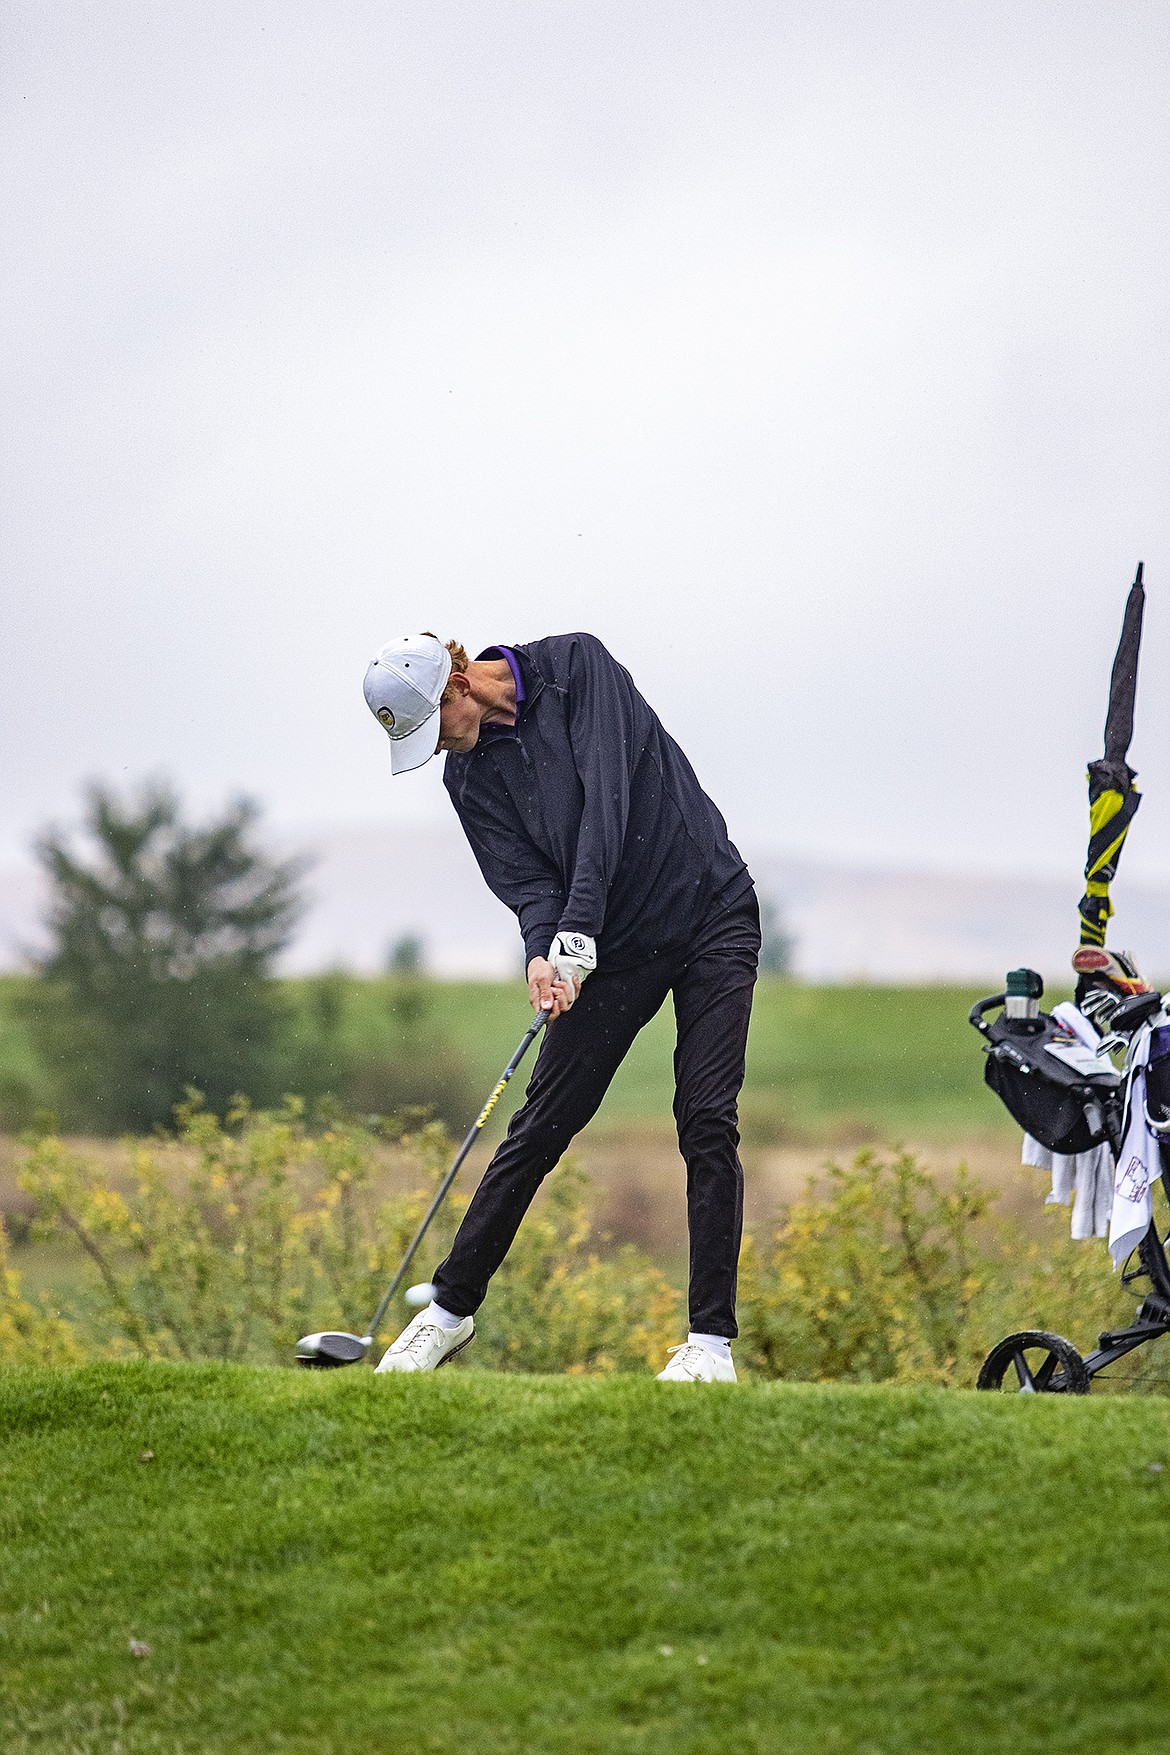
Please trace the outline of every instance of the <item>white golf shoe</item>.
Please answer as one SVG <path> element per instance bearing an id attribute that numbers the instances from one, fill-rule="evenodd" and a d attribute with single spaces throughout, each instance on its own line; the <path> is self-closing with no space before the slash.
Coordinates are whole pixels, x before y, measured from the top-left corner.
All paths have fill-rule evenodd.
<path id="1" fill-rule="evenodd" d="M 723 1358 L 717 1356 L 701 1343 L 689 1341 L 668 1349 L 672 1357 L 664 1370 L 657 1374 L 657 1381 L 684 1382 L 704 1381 L 737 1382 L 733 1360 L 729 1357 Z"/>
<path id="2" fill-rule="evenodd" d="M 425 1372 L 434 1370 L 451 1359 L 470 1343 L 475 1333 L 474 1319 L 470 1316 L 463 1319 L 455 1330 L 446 1330 L 431 1320 L 425 1310 L 415 1316 L 389 1348 L 376 1368 L 376 1372 Z"/>

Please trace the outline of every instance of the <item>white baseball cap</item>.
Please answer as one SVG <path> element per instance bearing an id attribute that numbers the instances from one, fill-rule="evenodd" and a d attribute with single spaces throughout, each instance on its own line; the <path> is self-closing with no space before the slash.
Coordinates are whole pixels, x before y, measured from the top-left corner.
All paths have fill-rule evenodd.
<path id="1" fill-rule="evenodd" d="M 395 639 L 384 645 L 367 668 L 363 685 L 365 700 L 391 740 L 391 770 L 396 775 L 422 766 L 434 754 L 438 737 L 440 701 L 451 671 L 451 657 L 444 645 L 432 634 L 416 634 Z"/>

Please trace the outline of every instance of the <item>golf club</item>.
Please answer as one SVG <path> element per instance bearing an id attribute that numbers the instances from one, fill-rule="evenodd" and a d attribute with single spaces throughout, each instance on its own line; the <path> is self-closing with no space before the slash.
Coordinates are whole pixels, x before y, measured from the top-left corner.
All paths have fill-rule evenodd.
<path id="1" fill-rule="evenodd" d="M 406 1273 L 410 1263 L 465 1159 L 511 1078 L 548 1019 L 548 1012 L 542 1011 L 537 1014 L 501 1075 L 438 1188 L 391 1282 L 370 1321 L 364 1337 L 342 1331 L 326 1331 L 302 1337 L 296 1347 L 297 1364 L 306 1368 L 336 1368 L 360 1362 L 371 1346 L 380 1323 Z"/>

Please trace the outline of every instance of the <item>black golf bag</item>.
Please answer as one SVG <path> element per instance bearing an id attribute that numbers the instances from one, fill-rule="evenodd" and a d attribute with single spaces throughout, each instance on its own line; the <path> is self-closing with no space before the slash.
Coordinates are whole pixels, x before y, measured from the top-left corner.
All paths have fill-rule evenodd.
<path id="1" fill-rule="evenodd" d="M 989 1023 L 983 1014 L 1006 1002 L 1003 994 L 979 1001 L 971 1010 L 970 1021 L 986 1038 L 985 1080 L 1024 1131 L 1050 1150 L 1061 1154 L 1079 1154 L 1104 1141 L 1119 1147 L 1121 1081 L 1117 1073 L 1086 1067 L 1090 1056 L 1056 1020 L 1041 1011 L 1035 1017 L 1009 1017 L 1005 1012 Z"/>
<path id="2" fill-rule="evenodd" d="M 1153 1032 L 1146 1061 L 1145 1102 L 1153 1124 L 1160 1129 L 1170 1118 L 1170 1036 L 1161 995 L 1148 989 L 1124 998 L 1109 1009 L 1109 1041 L 1102 1040 L 1100 1050 L 1085 1046 L 1055 1018 L 1038 1010 L 1044 985 L 1034 971 L 1018 970 L 1008 976 L 1008 991 L 980 1001 L 970 1009 L 969 1020 L 985 1039 L 985 1079 L 1026 1133 L 1053 1153 L 1075 1156 L 1106 1143 L 1115 1161 L 1120 1158 L 1128 1079 L 1108 1065 L 1107 1047 L 1120 1049 L 1146 1027 Z M 1154 1220 L 1120 1273 L 1123 1286 L 1141 1285 L 1141 1302 L 1132 1326 L 1100 1334 L 1097 1348 L 1085 1357 L 1064 1337 L 1044 1331 L 1023 1331 L 1000 1340 L 986 1357 L 976 1383 L 981 1390 L 1015 1389 L 1027 1393 L 1087 1394 L 1094 1377 L 1145 1343 L 1170 1333 L 1170 1264 Z M 1163 1188 L 1170 1198 L 1170 1144 L 1160 1144 Z M 989 1021 L 987 1015 L 998 1007 L 1001 1015 Z"/>

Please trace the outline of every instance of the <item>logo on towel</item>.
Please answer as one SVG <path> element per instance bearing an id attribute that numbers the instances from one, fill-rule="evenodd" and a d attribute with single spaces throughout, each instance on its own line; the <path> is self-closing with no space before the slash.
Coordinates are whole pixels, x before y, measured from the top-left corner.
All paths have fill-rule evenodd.
<path id="1" fill-rule="evenodd" d="M 1117 1178 L 1116 1193 L 1128 1201 L 1135 1204 L 1142 1201 L 1146 1193 L 1149 1180 L 1147 1168 L 1142 1159 L 1135 1154 L 1131 1158 Z"/>

